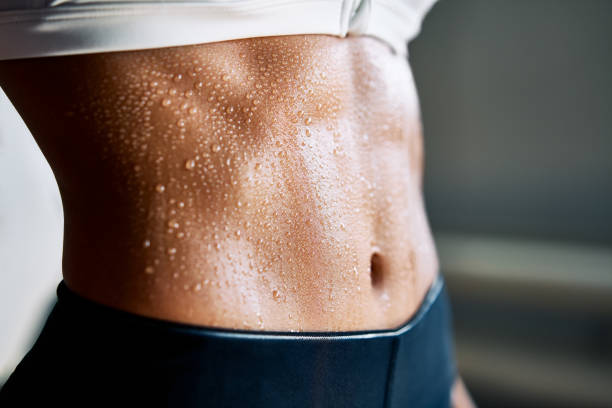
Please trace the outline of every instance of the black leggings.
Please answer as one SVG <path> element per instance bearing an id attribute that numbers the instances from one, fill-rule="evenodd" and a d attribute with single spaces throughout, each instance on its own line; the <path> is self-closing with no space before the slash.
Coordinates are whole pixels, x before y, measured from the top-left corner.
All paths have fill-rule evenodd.
<path id="1" fill-rule="evenodd" d="M 60 283 L 57 291 L 58 301 L 49 317 L 39 338 L 0 391 L 0 407 L 27 406 L 42 401 L 48 406 L 123 406 L 129 404 L 135 407 L 165 406 L 178 407 L 416 407 L 449 407 L 451 389 L 456 373 L 452 349 L 449 308 L 443 280 L 440 276 L 432 286 L 417 313 L 406 324 L 395 330 L 354 332 L 287 333 L 227 330 L 181 324 L 139 316 L 104 306 L 82 298 Z"/>

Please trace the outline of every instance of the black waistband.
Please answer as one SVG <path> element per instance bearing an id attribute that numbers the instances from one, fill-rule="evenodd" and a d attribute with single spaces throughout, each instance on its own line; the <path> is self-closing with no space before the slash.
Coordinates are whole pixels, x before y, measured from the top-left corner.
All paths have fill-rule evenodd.
<path id="1" fill-rule="evenodd" d="M 348 332 L 323 332 L 303 333 L 239 331 L 195 326 L 142 317 L 94 303 L 75 294 L 62 283 L 58 286 L 58 300 L 37 342 L 13 374 L 0 394 L 0 402 L 12 397 L 19 399 L 21 405 L 34 396 L 33 391 L 45 393 L 45 401 L 63 403 L 91 402 L 151 404 L 155 406 L 200 407 L 448 407 L 455 370 L 450 331 L 450 313 L 443 280 L 440 276 L 433 284 L 416 314 L 404 325 L 394 330 Z"/>

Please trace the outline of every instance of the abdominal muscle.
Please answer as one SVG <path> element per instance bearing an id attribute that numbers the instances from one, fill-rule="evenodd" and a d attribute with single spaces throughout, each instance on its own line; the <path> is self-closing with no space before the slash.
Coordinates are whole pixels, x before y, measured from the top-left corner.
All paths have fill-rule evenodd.
<path id="1" fill-rule="evenodd" d="M 343 331 L 394 328 L 405 322 L 416 311 L 439 269 L 422 199 L 422 141 L 416 93 L 408 63 L 376 39 L 308 35 L 249 39 L 175 48 L 1 62 L 0 83 L 24 118 L 55 173 L 62 196 L 65 216 L 63 271 L 67 287 L 92 300 L 141 315 L 199 325 L 252 330 L 297 331 Z"/>

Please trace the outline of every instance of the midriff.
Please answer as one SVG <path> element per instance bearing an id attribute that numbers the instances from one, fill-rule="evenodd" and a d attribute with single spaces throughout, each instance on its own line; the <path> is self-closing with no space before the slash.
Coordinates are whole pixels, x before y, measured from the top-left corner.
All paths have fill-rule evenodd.
<path id="1" fill-rule="evenodd" d="M 145 316 L 200 325 L 252 330 L 307 331 L 339 331 L 393 328 L 402 324 L 415 312 L 436 275 L 438 262 L 422 198 L 423 149 L 417 95 L 408 62 L 379 41 L 368 37 L 342 38 L 320 35 L 259 38 L 163 49 L 13 61 L 0 63 L 1 84 L 22 115 L 54 171 L 62 196 L 65 218 L 63 273 L 67 287 L 94 301 Z"/>

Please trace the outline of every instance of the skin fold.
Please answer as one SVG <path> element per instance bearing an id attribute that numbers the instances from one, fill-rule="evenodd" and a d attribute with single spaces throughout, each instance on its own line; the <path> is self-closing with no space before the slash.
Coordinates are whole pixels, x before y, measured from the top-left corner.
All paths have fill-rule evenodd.
<path id="1" fill-rule="evenodd" d="M 418 308 L 438 272 L 438 259 L 425 212 L 422 190 L 423 146 L 417 95 L 409 64 L 383 43 L 368 37 L 337 38 L 323 34 L 248 39 L 181 47 L 0 62 L 0 84 L 18 109 L 50 164 L 59 185 L 65 213 L 63 272 L 67 287 L 92 300 L 141 315 L 200 325 L 252 330 L 299 331 L 344 331 L 394 328 L 406 322 Z M 470 406 L 465 388 L 456 386 L 453 396 L 456 406 Z"/>

